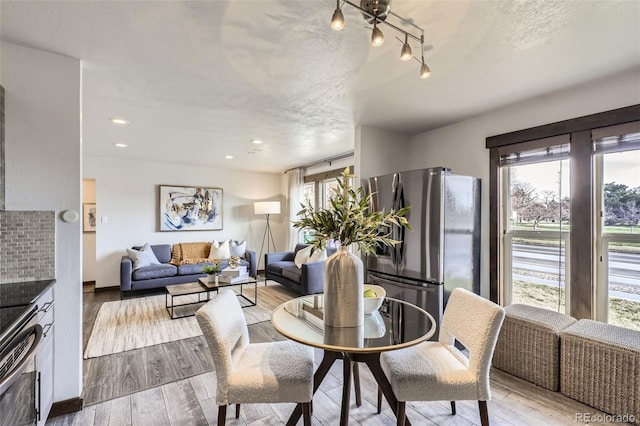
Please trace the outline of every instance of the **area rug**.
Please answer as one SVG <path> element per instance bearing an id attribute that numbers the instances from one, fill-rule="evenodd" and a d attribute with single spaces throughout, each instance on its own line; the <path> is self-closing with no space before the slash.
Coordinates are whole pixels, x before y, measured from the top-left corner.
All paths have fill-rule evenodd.
<path id="1" fill-rule="evenodd" d="M 151 296 L 103 303 L 98 312 L 84 355 L 85 359 L 97 357 L 146 347 L 201 335 L 202 333 L 194 316 L 172 320 L 165 307 L 165 295 Z M 270 310 L 258 305 L 244 308 L 243 310 L 248 325 L 270 320 Z M 193 306 L 188 308 L 194 310 Z"/>

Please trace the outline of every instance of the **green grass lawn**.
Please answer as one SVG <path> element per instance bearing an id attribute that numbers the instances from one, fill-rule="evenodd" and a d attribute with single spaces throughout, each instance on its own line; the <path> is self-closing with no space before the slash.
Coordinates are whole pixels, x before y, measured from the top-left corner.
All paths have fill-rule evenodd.
<path id="1" fill-rule="evenodd" d="M 565 293 L 563 289 L 540 284 L 535 284 L 523 281 L 514 281 L 513 286 L 512 303 L 521 303 L 534 306 L 541 308 L 563 313 L 565 312 Z M 609 323 L 615 325 L 632 329 L 640 330 L 640 302 L 631 300 L 612 298 L 609 304 Z"/>

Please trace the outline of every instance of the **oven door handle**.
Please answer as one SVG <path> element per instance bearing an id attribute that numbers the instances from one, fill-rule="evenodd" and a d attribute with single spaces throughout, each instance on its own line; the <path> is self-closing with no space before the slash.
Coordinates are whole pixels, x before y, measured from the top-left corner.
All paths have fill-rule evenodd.
<path id="1" fill-rule="evenodd" d="M 30 359 L 39 345 L 42 338 L 42 328 L 39 324 L 35 324 L 19 334 L 13 340 L 8 346 L 4 354 L 0 354 L 0 359 L 4 359 L 6 355 L 22 342 L 23 340 L 28 338 L 33 333 L 35 333 L 35 340 L 24 356 L 20 361 L 5 377 L 0 380 L 0 396 L 3 395 L 27 368 L 27 364 Z"/>

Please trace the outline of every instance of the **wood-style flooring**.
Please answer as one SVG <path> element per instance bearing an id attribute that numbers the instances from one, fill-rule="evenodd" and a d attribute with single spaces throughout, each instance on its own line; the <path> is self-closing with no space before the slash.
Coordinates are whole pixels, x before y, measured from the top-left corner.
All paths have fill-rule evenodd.
<path id="1" fill-rule="evenodd" d="M 217 406 L 215 400 L 215 375 L 212 371 L 212 362 L 203 338 L 197 337 L 113 355 L 86 360 L 84 364 L 85 407 L 82 411 L 48 420 L 47 425 L 97 425 L 215 425 L 217 421 Z M 575 425 L 577 413 L 603 414 L 599 411 L 554 392 L 549 391 L 492 368 L 491 377 L 493 399 L 488 402 L 491 425 Z M 456 416 L 451 415 L 449 402 L 407 403 L 407 415 L 414 425 L 480 425 L 477 403 L 469 401 L 458 401 Z M 314 397 L 313 425 L 338 425 L 342 387 L 342 365 L 338 360 Z M 357 408 L 353 394 L 351 400 L 350 425 L 395 425 L 395 417 L 385 401 L 382 414 L 376 414 L 376 383 L 366 367 L 360 369 L 363 404 Z M 283 425 L 294 408 L 294 404 L 244 404 L 239 419 L 234 418 L 234 409 L 228 409 L 227 425 Z M 84 341 L 86 345 L 93 321 L 101 303 L 119 298 L 118 291 L 94 293 L 89 290 L 84 296 Z M 259 303 L 271 309 L 295 295 L 271 281 L 268 287 L 259 286 Z M 251 342 L 271 341 L 283 339 L 268 322 L 249 325 Z M 322 351 L 316 350 L 316 365 L 321 361 Z M 602 425 L 615 423 L 587 423 Z"/>

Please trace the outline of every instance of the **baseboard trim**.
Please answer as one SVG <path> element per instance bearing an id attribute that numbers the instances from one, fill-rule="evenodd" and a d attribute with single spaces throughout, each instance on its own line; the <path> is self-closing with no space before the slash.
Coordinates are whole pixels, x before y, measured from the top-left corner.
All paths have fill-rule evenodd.
<path id="1" fill-rule="evenodd" d="M 52 418 L 71 413 L 83 410 L 83 399 L 79 397 L 74 398 L 62 401 L 54 402 L 50 411 L 49 418 Z"/>
<path id="2" fill-rule="evenodd" d="M 102 292 L 107 291 L 112 291 L 117 290 L 119 291 L 120 286 L 110 286 L 106 287 L 95 287 L 94 289 L 94 293 Z"/>
<path id="3" fill-rule="evenodd" d="M 95 285 L 96 284 L 95 280 L 91 280 L 89 281 L 83 281 L 83 286 L 91 285 Z"/>

